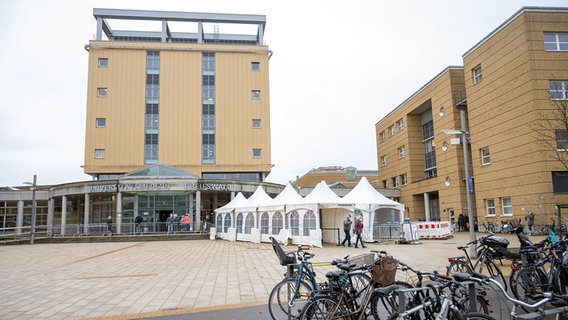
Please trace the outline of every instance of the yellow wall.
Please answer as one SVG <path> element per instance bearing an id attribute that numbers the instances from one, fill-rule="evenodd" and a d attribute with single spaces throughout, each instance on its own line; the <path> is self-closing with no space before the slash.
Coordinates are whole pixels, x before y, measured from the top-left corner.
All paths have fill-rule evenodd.
<path id="1" fill-rule="evenodd" d="M 199 175 L 203 172 L 270 172 L 271 164 L 268 48 L 263 46 L 212 45 L 159 43 L 139 43 L 91 41 L 89 51 L 89 65 L 85 154 L 85 172 L 89 174 L 102 173 L 125 173 L 144 166 L 144 136 L 146 51 L 160 51 L 159 162 L 179 168 Z M 201 165 L 201 92 L 202 74 L 201 70 L 202 52 L 215 52 L 216 75 L 216 165 Z M 97 87 L 108 87 L 108 98 L 96 98 Z M 109 68 L 98 68 L 98 57 L 109 58 Z M 95 118 L 106 118 L 107 128 L 95 128 Z M 105 149 L 105 159 L 94 159 L 95 148 Z M 251 90 L 261 90 L 261 100 L 251 100 Z M 262 157 L 257 159 L 252 157 L 252 148 L 262 148 Z M 252 119 L 261 119 L 261 129 L 252 129 Z M 261 71 L 251 71 L 252 61 L 261 63 Z"/>
<path id="2" fill-rule="evenodd" d="M 552 193 L 551 171 L 566 171 L 561 163 L 556 160 L 548 147 L 539 142 L 540 137 L 536 132 L 544 117 L 549 117 L 555 106 L 549 95 L 549 80 L 568 80 L 568 56 L 566 52 L 548 52 L 544 50 L 544 32 L 568 32 L 568 13 L 533 12 L 529 10 L 510 20 L 500 29 L 495 31 L 465 54 L 463 71 L 450 69 L 444 72 L 378 122 L 376 126 L 379 179 L 384 180 L 404 173 L 408 173 L 408 185 L 400 187 L 401 201 L 408 209 L 410 219 L 424 218 L 424 202 L 423 193 L 438 192 L 441 219 L 447 219 L 447 209 L 454 208 L 456 216 L 461 212 L 467 213 L 466 188 L 463 179 L 463 154 L 461 145 L 449 145 L 447 152 L 442 150 L 443 142 L 455 137 L 442 133 L 442 129 L 461 129 L 459 111 L 452 100 L 453 95 L 465 87 L 467 95 L 467 114 L 471 143 L 470 148 L 472 175 L 475 180 L 475 193 L 473 197 L 473 210 L 479 221 L 504 221 L 512 219 L 523 219 L 530 208 L 537 214 L 536 224 L 549 223 L 553 217 L 558 223 L 559 217 L 554 215 L 556 205 L 568 204 L 568 196 Z M 433 115 L 437 164 L 437 177 L 424 179 L 424 153 L 421 141 L 420 106 L 431 103 Z M 504 196 L 512 199 L 513 216 L 502 216 L 501 200 Z M 405 129 L 389 138 L 388 128 L 402 118 L 406 123 Z M 481 148 L 490 147 L 491 165 L 481 165 Z M 496 214 L 494 218 L 487 217 L 485 199 L 494 199 Z M 473 85 L 473 69 L 482 66 L 482 81 Z M 398 147 L 402 145 L 407 145 L 407 156 L 403 159 L 398 158 Z M 381 158 L 385 154 L 388 158 L 387 166 L 381 166 Z M 381 143 L 379 136 L 383 130 L 386 134 L 387 140 Z M 445 115 L 441 118 L 439 111 L 441 107 L 445 108 Z M 444 183 L 448 177 L 452 181 L 449 188 Z M 543 197 L 541 210 L 539 206 L 539 196 Z"/>

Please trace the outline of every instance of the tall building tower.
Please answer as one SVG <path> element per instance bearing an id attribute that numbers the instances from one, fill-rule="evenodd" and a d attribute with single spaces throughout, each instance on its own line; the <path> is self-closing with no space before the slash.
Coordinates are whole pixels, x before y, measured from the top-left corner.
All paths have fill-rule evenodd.
<path id="1" fill-rule="evenodd" d="M 93 14 L 97 22 L 95 39 L 86 46 L 89 56 L 84 171 L 96 180 L 108 180 L 149 165 L 162 164 L 186 171 L 204 179 L 219 179 L 263 181 L 271 169 L 269 70 L 268 62 L 271 53 L 264 43 L 266 17 L 262 15 L 222 14 L 108 9 L 94 8 Z M 139 26 L 142 21 L 153 30 L 118 30 L 122 25 Z"/>

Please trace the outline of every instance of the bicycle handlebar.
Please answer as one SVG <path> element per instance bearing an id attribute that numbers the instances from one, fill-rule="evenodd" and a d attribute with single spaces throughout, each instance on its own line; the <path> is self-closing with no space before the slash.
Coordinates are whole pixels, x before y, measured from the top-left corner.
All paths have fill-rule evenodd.
<path id="1" fill-rule="evenodd" d="M 506 298 L 508 300 L 516 304 L 532 309 L 537 308 L 542 305 L 552 300 L 556 296 L 551 292 L 546 292 L 542 293 L 543 298 L 536 302 L 532 304 L 527 303 L 521 300 L 518 300 L 510 296 L 507 292 L 503 287 L 500 282 L 490 277 L 477 272 L 473 272 L 475 273 L 469 274 L 469 277 L 464 277 L 469 280 L 481 283 L 486 284 L 490 282 L 496 285 L 500 290 Z"/>

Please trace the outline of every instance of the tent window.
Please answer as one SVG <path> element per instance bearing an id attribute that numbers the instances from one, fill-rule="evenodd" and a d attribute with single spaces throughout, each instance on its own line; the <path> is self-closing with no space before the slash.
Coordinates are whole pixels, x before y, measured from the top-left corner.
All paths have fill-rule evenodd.
<path id="1" fill-rule="evenodd" d="M 231 225 L 232 221 L 231 214 L 226 214 L 224 220 L 224 224 L 223 229 L 224 233 L 227 233 L 228 231 L 228 229 Z"/>
<path id="2" fill-rule="evenodd" d="M 310 230 L 315 230 L 316 228 L 316 217 L 312 210 L 308 211 L 304 214 L 303 223 L 303 235 L 305 236 L 309 236 L 310 234 Z"/>
<path id="3" fill-rule="evenodd" d="M 268 234 L 269 228 L 269 216 L 267 212 L 263 212 L 261 218 L 261 234 Z"/>
<path id="4" fill-rule="evenodd" d="M 277 212 L 273 215 L 272 220 L 272 234 L 277 235 L 279 234 L 280 230 L 284 229 L 283 228 L 283 221 L 282 214 L 279 212 Z"/>
<path id="5" fill-rule="evenodd" d="M 254 217 L 252 213 L 248 213 L 246 217 L 245 224 L 245 234 L 251 234 L 251 230 L 254 225 Z"/>
<path id="6" fill-rule="evenodd" d="M 243 215 L 242 213 L 238 213 L 236 221 L 237 223 L 236 229 L 237 227 L 237 233 L 242 233 L 243 231 Z"/>
<path id="7" fill-rule="evenodd" d="M 221 214 L 218 214 L 216 220 L 216 230 L 223 230 L 223 218 Z"/>
<path id="8" fill-rule="evenodd" d="M 296 236 L 300 235 L 299 234 L 299 214 L 297 211 L 293 211 L 290 215 L 290 227 L 291 235 Z"/>

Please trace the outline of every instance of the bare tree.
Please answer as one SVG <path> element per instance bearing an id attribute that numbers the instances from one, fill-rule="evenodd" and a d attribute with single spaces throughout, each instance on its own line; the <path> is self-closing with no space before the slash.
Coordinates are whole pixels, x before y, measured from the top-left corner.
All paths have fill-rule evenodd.
<path id="1" fill-rule="evenodd" d="M 538 134 L 539 140 L 546 148 L 545 152 L 550 152 L 564 167 L 568 172 L 568 93 L 567 91 L 568 81 L 551 81 L 550 94 L 553 107 L 550 109 L 541 109 L 539 116 L 541 121 L 534 121 L 535 130 Z"/>

